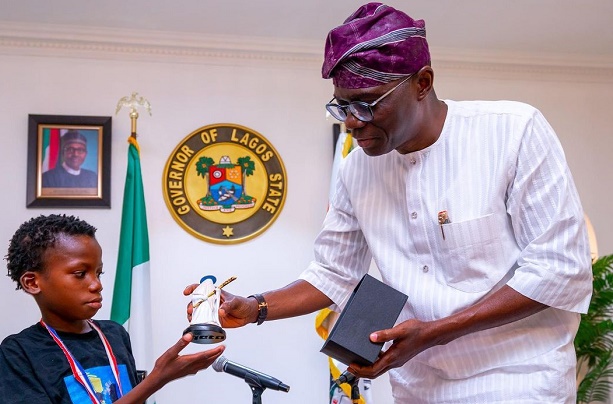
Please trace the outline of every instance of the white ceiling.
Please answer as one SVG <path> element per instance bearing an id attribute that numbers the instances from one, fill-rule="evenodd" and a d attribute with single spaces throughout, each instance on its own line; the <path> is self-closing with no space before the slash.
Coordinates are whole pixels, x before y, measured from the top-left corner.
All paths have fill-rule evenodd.
<path id="1" fill-rule="evenodd" d="M 38 24 L 57 24 L 71 27 L 110 28 L 121 30 L 132 29 L 185 34 L 192 33 L 196 36 L 230 36 L 256 38 L 277 38 L 306 41 L 323 44 L 327 31 L 339 24 L 362 3 L 352 0 L 168 0 L 0 0 L 0 22 L 17 23 L 30 28 Z M 387 4 L 403 10 L 414 18 L 423 18 L 426 22 L 427 35 L 432 48 L 465 49 L 483 52 L 506 52 L 542 55 L 576 55 L 577 59 L 598 59 L 613 60 L 613 0 L 413 0 L 390 0 Z"/>

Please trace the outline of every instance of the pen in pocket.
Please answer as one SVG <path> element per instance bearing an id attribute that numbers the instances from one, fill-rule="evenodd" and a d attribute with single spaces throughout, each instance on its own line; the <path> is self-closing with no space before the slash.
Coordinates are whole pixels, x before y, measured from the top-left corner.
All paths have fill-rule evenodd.
<path id="1" fill-rule="evenodd" d="M 445 210 L 438 212 L 438 222 L 440 226 L 443 239 L 444 241 L 445 239 L 445 235 L 444 231 L 443 224 L 447 224 L 452 223 L 450 222 L 448 214 L 446 210 Z"/>

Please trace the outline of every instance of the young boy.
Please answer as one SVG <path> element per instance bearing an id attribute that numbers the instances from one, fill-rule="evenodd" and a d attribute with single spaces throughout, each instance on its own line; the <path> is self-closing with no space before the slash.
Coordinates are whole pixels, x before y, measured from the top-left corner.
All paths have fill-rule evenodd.
<path id="1" fill-rule="evenodd" d="M 171 381 L 206 368 L 224 351 L 224 345 L 197 354 L 179 356 L 180 351 L 191 342 L 192 336 L 188 333 L 158 358 L 152 372 L 137 385 L 137 374 L 128 334 L 122 326 L 112 321 L 91 321 L 102 305 L 100 277 L 103 273 L 102 250 L 95 237 L 96 228 L 73 216 L 50 215 L 36 217 L 22 224 L 11 239 L 6 257 L 8 274 L 17 284 L 17 288 L 33 296 L 41 312 L 42 318 L 40 322 L 6 338 L 0 346 L 0 403 L 82 403 L 117 404 L 142 403 L 152 394 Z"/>

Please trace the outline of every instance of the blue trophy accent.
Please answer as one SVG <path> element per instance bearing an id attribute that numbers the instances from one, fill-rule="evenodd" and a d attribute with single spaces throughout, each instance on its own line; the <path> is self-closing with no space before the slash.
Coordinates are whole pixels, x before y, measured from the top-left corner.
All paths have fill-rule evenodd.
<path id="1" fill-rule="evenodd" d="M 201 283 L 205 281 L 207 279 L 211 279 L 213 284 L 216 284 L 217 281 L 215 276 L 213 275 L 207 275 L 201 278 L 199 283 Z"/>

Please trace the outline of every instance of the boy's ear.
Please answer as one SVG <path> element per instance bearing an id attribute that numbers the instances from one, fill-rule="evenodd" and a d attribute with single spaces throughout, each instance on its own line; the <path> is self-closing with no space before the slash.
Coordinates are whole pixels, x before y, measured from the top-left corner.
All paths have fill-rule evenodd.
<path id="1" fill-rule="evenodd" d="M 36 272 L 30 271 L 26 271 L 20 278 L 20 283 L 22 287 L 25 292 L 33 295 L 38 294 L 40 290 L 38 283 L 38 277 Z"/>

